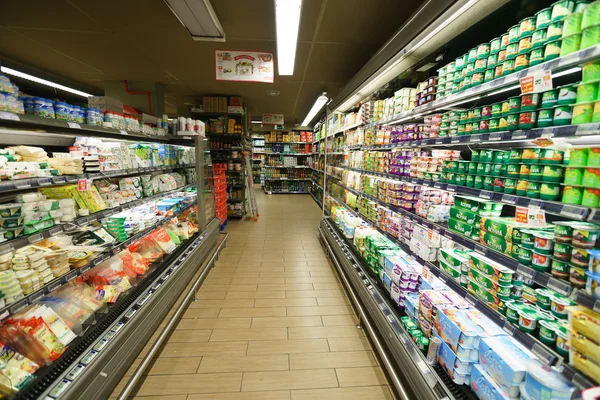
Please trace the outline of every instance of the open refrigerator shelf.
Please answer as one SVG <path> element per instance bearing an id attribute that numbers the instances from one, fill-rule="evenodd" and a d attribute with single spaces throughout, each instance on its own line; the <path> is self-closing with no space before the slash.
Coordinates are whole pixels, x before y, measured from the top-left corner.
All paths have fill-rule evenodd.
<path id="1" fill-rule="evenodd" d="M 353 247 L 341 233 L 338 228 L 327 219 L 322 219 L 320 229 L 321 235 L 327 243 L 332 255 L 337 261 L 347 278 L 361 304 L 366 310 L 366 317 L 372 321 L 379 341 L 384 342 L 387 356 L 392 358 L 393 366 L 403 373 L 392 381 L 399 379 L 401 388 L 397 391 L 411 396 L 407 398 L 428 399 L 475 399 L 467 387 L 454 384 L 441 368 L 433 367 L 427 363 L 426 358 L 410 337 L 400 320 L 402 313 L 394 306 L 383 288 L 364 264 L 362 260 L 354 251 Z"/>

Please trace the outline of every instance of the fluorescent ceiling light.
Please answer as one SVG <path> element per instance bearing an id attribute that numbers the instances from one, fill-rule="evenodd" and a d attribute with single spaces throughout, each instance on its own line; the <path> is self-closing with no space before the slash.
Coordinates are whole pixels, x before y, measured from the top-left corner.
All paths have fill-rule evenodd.
<path id="1" fill-rule="evenodd" d="M 251 124 L 262 124 L 262 120 L 255 120 L 251 122 L 253 123 Z"/>
<path id="2" fill-rule="evenodd" d="M 311 109 L 305 119 L 301 125 L 304 126 L 308 126 L 312 121 L 316 115 L 323 107 L 328 101 L 329 100 L 325 93 L 324 93 L 320 96 L 319 96 Z"/>
<path id="3" fill-rule="evenodd" d="M 199 41 L 210 41 L 225 42 L 225 33 L 213 8 L 209 0 L 163 0 L 183 26 L 187 29 L 194 40 Z"/>
<path id="4" fill-rule="evenodd" d="M 300 20 L 302 0 L 275 0 L 276 25 L 277 43 L 278 69 L 279 75 L 293 75 L 294 69 L 296 51 Z"/>
<path id="5" fill-rule="evenodd" d="M 84 97 L 91 97 L 92 95 L 72 88 L 68 87 L 43 79 L 9 68 L 5 67 L 1 67 L 1 72 L 7 74 L 15 76 L 58 89 L 71 93 Z"/>

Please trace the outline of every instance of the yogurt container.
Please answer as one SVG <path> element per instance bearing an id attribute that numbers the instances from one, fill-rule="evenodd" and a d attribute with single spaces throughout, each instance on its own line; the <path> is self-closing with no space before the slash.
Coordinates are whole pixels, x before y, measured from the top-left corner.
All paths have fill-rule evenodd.
<path id="1" fill-rule="evenodd" d="M 562 202 L 568 204 L 580 205 L 582 202 L 583 192 L 583 188 L 576 186 L 566 185 L 563 190 Z"/>
<path id="2" fill-rule="evenodd" d="M 589 102 L 593 102 L 599 99 L 599 87 L 600 81 L 593 81 L 589 82 L 584 82 L 576 85 L 576 102 L 579 103 Z"/>
<path id="3" fill-rule="evenodd" d="M 600 60 L 596 61 L 585 64 L 582 66 L 583 74 L 583 82 L 588 82 L 593 81 L 600 80 Z"/>
<path id="4" fill-rule="evenodd" d="M 501 47 L 501 39 L 499 36 L 498 38 L 492 39 L 490 42 L 490 46 L 489 51 L 491 55 L 497 54 L 500 51 Z"/>
<path id="5" fill-rule="evenodd" d="M 544 49 L 544 61 L 548 61 L 559 57 L 561 48 L 562 42 L 561 40 L 553 40 L 547 42 Z"/>
<path id="6" fill-rule="evenodd" d="M 571 285 L 577 288 L 581 288 L 585 287 L 587 283 L 586 272 L 586 268 L 582 268 L 573 266 L 570 267 L 569 274 L 569 281 Z"/>
<path id="7" fill-rule="evenodd" d="M 590 47 L 594 46 L 600 43 L 600 23 L 598 24 L 584 29 L 581 35 L 581 40 L 580 49 L 586 49 Z"/>
<path id="8" fill-rule="evenodd" d="M 548 255 L 540 253 L 534 251 L 532 259 L 532 266 L 535 270 L 545 272 L 549 271 L 550 267 L 551 257 Z"/>
<path id="9" fill-rule="evenodd" d="M 552 260 L 551 267 L 551 273 L 554 277 L 567 280 L 569 277 L 569 272 L 571 267 L 569 262 L 565 261 L 561 261 L 557 259 L 553 258 Z"/>
<path id="10" fill-rule="evenodd" d="M 560 325 L 557 322 L 553 321 L 540 320 L 539 323 L 539 331 L 538 336 L 540 340 L 543 343 L 549 346 L 554 347 L 557 338 L 556 331 Z"/>
<path id="11" fill-rule="evenodd" d="M 568 315 L 567 307 L 571 307 L 577 304 L 568 297 L 557 294 L 554 294 L 551 298 L 551 311 L 553 316 L 560 319 L 567 319 Z"/>
<path id="12" fill-rule="evenodd" d="M 552 14 L 552 9 L 553 8 L 550 7 L 543 9 L 538 12 L 535 14 L 536 22 L 536 28 L 538 29 L 547 27 L 551 22 L 552 18 L 551 16 Z"/>
<path id="13" fill-rule="evenodd" d="M 554 107 L 554 113 L 553 124 L 556 126 L 567 125 L 571 124 L 573 116 L 573 105 L 559 105 Z"/>
<path id="14" fill-rule="evenodd" d="M 559 87 L 558 99 L 557 104 L 560 105 L 568 105 L 576 103 L 577 99 L 577 92 L 576 85 L 570 84 L 571 85 L 566 85 Z"/>
<path id="15" fill-rule="evenodd" d="M 572 243 L 574 247 L 585 249 L 589 249 L 594 248 L 600 236 L 600 227 L 597 225 L 589 223 L 580 223 L 573 225 L 572 238 Z"/>
<path id="16" fill-rule="evenodd" d="M 534 235 L 534 252 L 542 254 L 549 255 L 553 253 L 554 243 L 554 234 L 543 231 L 537 231 Z"/>
<path id="17" fill-rule="evenodd" d="M 570 54 L 578 51 L 582 46 L 582 34 L 572 34 L 574 35 L 567 36 L 562 38 L 562 42 L 560 56 L 563 57 Z"/>
<path id="18" fill-rule="evenodd" d="M 538 321 L 541 319 L 539 314 L 534 308 L 525 306 L 519 310 L 519 315 L 518 326 L 521 331 L 529 333 L 532 333 L 536 331 Z"/>
<path id="19" fill-rule="evenodd" d="M 572 123 L 575 124 L 579 124 L 590 123 L 592 120 L 593 111 L 594 107 L 594 102 L 586 102 L 582 103 L 578 103 L 574 104 L 573 108 Z"/>
<path id="20" fill-rule="evenodd" d="M 575 7 L 575 0 L 562 0 L 552 4 L 552 8 L 551 21 L 559 21 L 563 19 L 574 11 Z"/>
<path id="21" fill-rule="evenodd" d="M 519 25 L 517 24 L 509 28 L 508 33 L 508 45 L 515 43 L 517 43 L 519 39 Z"/>
<path id="22" fill-rule="evenodd" d="M 554 245 L 553 255 L 554 259 L 562 261 L 570 261 L 572 252 L 572 248 L 570 243 L 558 242 L 557 241 Z"/>
<path id="23" fill-rule="evenodd" d="M 575 12 L 565 17 L 564 21 L 563 30 L 563 37 L 565 37 L 576 34 L 581 34 L 582 30 L 582 26 L 583 12 Z"/>
<path id="24" fill-rule="evenodd" d="M 583 196 L 581 205 L 588 207 L 599 207 L 600 205 L 600 189 L 586 188 L 584 188 Z"/>

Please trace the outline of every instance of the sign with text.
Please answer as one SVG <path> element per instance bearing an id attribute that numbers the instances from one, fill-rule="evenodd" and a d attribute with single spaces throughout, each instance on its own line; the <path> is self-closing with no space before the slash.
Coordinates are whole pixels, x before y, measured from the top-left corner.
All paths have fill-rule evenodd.
<path id="1" fill-rule="evenodd" d="M 522 94 L 533 93 L 538 93 L 549 90 L 553 89 L 551 71 L 537 71 L 530 75 L 524 77 L 520 79 L 520 83 Z"/>
<path id="2" fill-rule="evenodd" d="M 516 222 L 522 223 L 526 224 L 531 227 L 542 227 L 546 226 L 545 214 L 544 210 L 531 208 L 521 207 L 516 207 L 516 211 L 515 216 Z"/>
<path id="3" fill-rule="evenodd" d="M 284 115 L 282 114 L 275 114 L 267 113 L 262 115 L 262 124 L 277 125 L 284 125 Z"/>
<path id="4" fill-rule="evenodd" d="M 272 53 L 245 51 L 215 50 L 215 72 L 216 80 L 250 82 L 257 82 L 274 83 L 274 59 Z"/>
<path id="5" fill-rule="evenodd" d="M 91 188 L 93 181 L 90 179 L 78 179 L 77 186 L 77 190 L 80 191 L 87 191 Z"/>

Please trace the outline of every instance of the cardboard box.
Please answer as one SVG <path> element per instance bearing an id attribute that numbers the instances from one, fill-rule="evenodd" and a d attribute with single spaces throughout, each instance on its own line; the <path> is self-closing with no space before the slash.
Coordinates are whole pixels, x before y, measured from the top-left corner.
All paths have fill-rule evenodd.
<path id="1" fill-rule="evenodd" d="M 229 101 L 229 106 L 239 107 L 243 107 L 243 101 L 242 97 L 238 96 L 230 96 Z"/>
<path id="2" fill-rule="evenodd" d="M 243 107 L 239 106 L 228 106 L 227 108 L 227 112 L 230 114 L 244 114 L 244 110 Z"/>
<path id="3" fill-rule="evenodd" d="M 226 97 L 217 97 L 217 112 L 227 113 L 228 108 L 227 99 Z"/>

